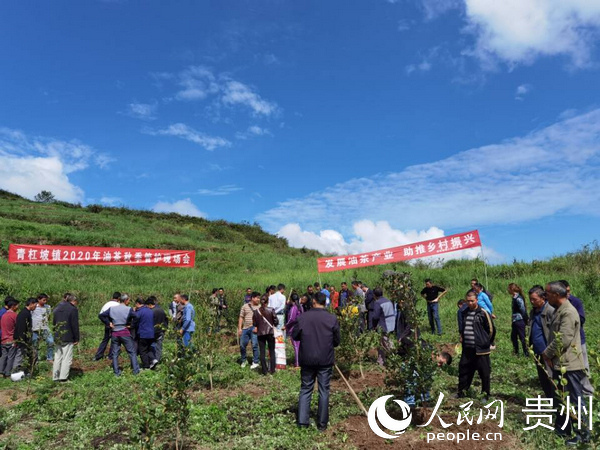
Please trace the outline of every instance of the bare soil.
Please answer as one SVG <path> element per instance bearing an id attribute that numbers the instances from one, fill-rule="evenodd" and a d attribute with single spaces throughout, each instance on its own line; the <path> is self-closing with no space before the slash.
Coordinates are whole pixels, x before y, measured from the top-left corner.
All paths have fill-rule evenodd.
<path id="1" fill-rule="evenodd" d="M 336 425 L 329 433 L 337 438 L 362 450 L 377 448 L 383 446 L 398 449 L 432 449 L 439 450 L 456 449 L 475 450 L 513 448 L 518 448 L 518 441 L 514 436 L 501 429 L 494 423 L 484 423 L 470 426 L 471 433 L 479 433 L 480 436 L 484 436 L 488 433 L 502 433 L 502 440 L 490 441 L 462 441 L 458 443 L 454 441 L 443 441 L 435 440 L 427 443 L 427 432 L 441 433 L 456 432 L 466 433 L 467 427 L 459 427 L 454 425 L 444 430 L 437 421 L 432 422 L 432 428 L 423 429 L 415 427 L 411 428 L 394 440 L 384 440 L 373 433 L 368 424 L 367 418 L 363 416 L 352 416 L 343 422 Z M 445 418 L 447 422 L 454 421 L 452 417 Z"/>

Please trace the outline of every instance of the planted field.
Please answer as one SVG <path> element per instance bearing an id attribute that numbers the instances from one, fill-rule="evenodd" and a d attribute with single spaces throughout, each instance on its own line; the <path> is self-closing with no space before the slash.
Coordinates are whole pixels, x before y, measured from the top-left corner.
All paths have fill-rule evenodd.
<path id="1" fill-rule="evenodd" d="M 437 419 L 428 428 L 413 426 L 396 440 L 387 442 L 374 435 L 342 380 L 335 375 L 332 385 L 330 426 L 326 433 L 297 429 L 295 422 L 300 373 L 292 367 L 265 377 L 236 363 L 239 356 L 235 329 L 245 287 L 261 291 L 269 284 L 283 283 L 299 292 L 318 279 L 314 252 L 289 248 L 285 241 L 263 232 L 258 226 L 233 224 L 123 209 L 35 203 L 4 193 L 0 194 L 0 294 L 24 299 L 45 291 L 54 305 L 66 291 L 79 296 L 82 338 L 75 355 L 71 380 L 63 385 L 51 382 L 50 366 L 43 360 L 32 379 L 18 383 L 0 379 L 0 446 L 11 449 L 64 448 L 236 448 L 371 448 L 388 444 L 394 448 L 459 448 L 452 442 L 426 442 L 428 432 L 441 430 Z M 583 299 L 587 315 L 585 327 L 594 376 L 600 369 L 597 359 L 600 340 L 600 251 L 593 247 L 547 261 L 489 267 L 487 287 L 493 293 L 498 333 L 492 360 L 492 398 L 505 401 L 505 418 L 501 441 L 462 443 L 461 448 L 525 448 L 556 449 L 565 444 L 544 427 L 525 432 L 525 399 L 541 394 L 533 360 L 512 356 L 510 298 L 505 288 L 512 281 L 525 288 L 557 279 L 569 279 L 575 295 Z M 174 292 L 189 293 L 203 325 L 209 290 L 224 286 L 230 306 L 216 335 L 200 331 L 196 337 L 197 352 L 190 363 L 179 363 L 173 339 L 167 339 L 165 362 L 154 371 L 145 371 L 134 377 L 127 361 L 123 359 L 124 375 L 116 379 L 107 361 L 91 361 L 104 329 L 96 314 L 115 289 L 133 296 L 156 295 L 164 308 Z M 7 265 L 8 243 L 143 247 L 197 250 L 195 269 Z M 426 277 L 451 290 L 439 307 L 445 334 L 436 337 L 424 331 L 423 336 L 435 349 L 455 352 L 458 339 L 455 302 L 463 297 L 473 276 L 485 281 L 482 261 L 453 261 L 440 268 L 398 265 L 394 269 L 409 272 L 419 291 Z M 364 360 L 364 379 L 357 363 L 339 361 L 366 408 L 378 397 L 395 393 L 385 384 L 386 372 L 376 364 L 376 353 L 370 350 Z M 432 390 L 433 403 L 441 391 L 446 396 L 439 416 L 454 424 L 463 401 L 450 398 L 457 392 L 457 359 L 449 368 L 435 371 Z M 372 286 L 378 286 L 383 268 L 333 273 L 320 281 L 336 284 L 358 278 Z M 426 422 L 431 414 L 431 404 L 415 412 L 415 421 Z M 481 425 L 484 432 L 499 430 L 492 420 Z M 473 407 L 477 412 L 484 402 L 475 395 Z M 294 356 L 288 345 L 288 363 Z"/>

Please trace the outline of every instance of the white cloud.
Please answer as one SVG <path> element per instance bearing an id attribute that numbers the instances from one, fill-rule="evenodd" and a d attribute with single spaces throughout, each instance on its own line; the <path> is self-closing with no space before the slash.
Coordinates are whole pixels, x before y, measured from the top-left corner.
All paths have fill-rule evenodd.
<path id="1" fill-rule="evenodd" d="M 304 247 L 317 250 L 324 254 L 333 255 L 356 254 L 394 247 L 410 244 L 416 242 L 439 238 L 445 236 L 444 231 L 436 227 L 420 231 L 412 230 L 404 232 L 393 228 L 387 221 L 374 222 L 370 220 L 361 220 L 353 224 L 351 234 L 352 238 L 348 243 L 340 232 L 329 229 L 316 232 L 303 230 L 299 223 L 288 223 L 278 231 L 277 235 L 286 238 L 291 246 L 299 248 Z M 434 259 L 444 261 L 451 259 L 470 259 L 479 257 L 481 253 L 480 249 L 474 248 L 441 255 L 435 258 L 424 258 L 428 260 Z M 491 249 L 486 248 L 486 259 L 498 262 L 502 257 Z"/>
<path id="2" fill-rule="evenodd" d="M 210 95 L 216 94 L 219 90 L 219 86 L 215 77 L 211 70 L 209 68 L 202 66 L 190 66 L 190 67 L 181 72 L 178 77 L 178 85 L 182 88 L 176 95 L 176 99 L 188 101 L 195 100 L 200 100 L 204 99 Z"/>
<path id="3" fill-rule="evenodd" d="M 421 0 L 420 4 L 423 10 L 424 14 L 426 20 L 432 20 L 440 16 L 453 9 L 461 8 L 462 0 Z"/>
<path id="4" fill-rule="evenodd" d="M 275 103 L 265 100 L 249 86 L 238 81 L 232 80 L 226 82 L 223 88 L 223 94 L 221 100 L 225 105 L 242 105 L 247 107 L 257 116 L 270 116 L 275 114 L 278 112 L 278 108 Z"/>
<path id="5" fill-rule="evenodd" d="M 211 136 L 196 130 L 183 123 L 177 123 L 171 125 L 165 129 L 159 130 L 151 130 L 149 129 L 143 130 L 144 133 L 152 135 L 172 136 L 187 140 L 203 147 L 207 150 L 212 151 L 221 147 L 231 147 L 231 142 L 224 138 L 215 136 Z"/>
<path id="6" fill-rule="evenodd" d="M 180 87 L 174 98 L 181 101 L 196 101 L 214 98 L 216 104 L 211 108 L 216 109 L 223 106 L 240 106 L 249 109 L 254 116 L 270 117 L 279 114 L 280 108 L 276 103 L 265 99 L 252 87 L 234 79 L 228 74 L 216 74 L 207 66 L 191 66 L 177 74 L 161 73 L 152 74 L 155 80 L 161 87 L 164 80 L 174 82 Z M 274 64 L 279 61 L 273 54 L 265 55 L 265 64 Z"/>
<path id="7" fill-rule="evenodd" d="M 102 169 L 108 168 L 108 167 L 111 163 L 116 162 L 116 159 L 107 154 L 103 153 L 99 153 L 95 155 L 94 160 L 95 164 Z"/>
<path id="8" fill-rule="evenodd" d="M 214 189 L 200 189 L 194 193 L 199 195 L 212 196 L 224 196 L 236 192 L 243 190 L 244 189 L 235 185 L 224 185 Z"/>
<path id="9" fill-rule="evenodd" d="M 515 99 L 518 100 L 523 100 L 525 95 L 529 93 L 532 89 L 532 86 L 528 84 L 523 84 L 518 86 L 515 95 Z"/>
<path id="10" fill-rule="evenodd" d="M 436 46 L 431 48 L 425 52 L 420 52 L 420 62 L 408 65 L 404 68 L 407 75 L 409 75 L 414 72 L 426 72 L 430 71 L 433 65 L 433 61 L 443 61 L 450 64 L 454 64 L 455 62 L 446 50 L 439 46 Z"/>
<path id="11" fill-rule="evenodd" d="M 6 128 L 0 128 L 0 188 L 31 198 L 42 190 L 51 191 L 57 199 L 72 202 L 82 202 L 84 194 L 81 188 L 73 184 L 69 179 L 69 174 L 87 169 L 91 165 L 95 165 L 101 168 L 105 167 L 114 160 L 108 155 L 96 152 L 93 148 L 76 140 L 66 141 L 39 136 L 31 137 L 20 131 Z"/>
<path id="12" fill-rule="evenodd" d="M 311 194 L 303 198 L 288 200 L 257 217 L 269 230 L 277 231 L 293 217 L 302 218 L 300 225 L 311 231 L 336 228 L 343 233 L 351 232 L 347 227 L 340 229 L 340 223 L 350 223 L 357 218 L 368 218 L 374 221 L 386 220 L 394 227 L 402 229 L 426 229 L 434 223 L 441 228 L 473 228 L 483 225 L 514 223 L 541 219 L 558 214 L 582 214 L 600 216 L 600 108 L 534 131 L 526 136 L 460 152 L 444 160 L 408 167 L 399 172 L 372 175 L 350 180 Z"/>
<path id="13" fill-rule="evenodd" d="M 181 215 L 188 216 L 206 218 L 207 214 L 199 210 L 193 202 L 188 198 L 182 200 L 176 201 L 172 203 L 168 202 L 160 201 L 155 204 L 152 209 L 153 211 L 161 213 L 176 213 Z"/>
<path id="14" fill-rule="evenodd" d="M 244 140 L 248 139 L 252 137 L 263 136 L 272 136 L 272 133 L 268 129 L 259 127 L 259 126 L 254 125 L 249 127 L 246 131 L 236 133 L 236 138 Z"/>
<path id="15" fill-rule="evenodd" d="M 115 206 L 124 204 L 123 200 L 121 198 L 117 197 L 112 197 L 104 196 L 100 198 L 100 203 L 103 204 L 110 206 Z"/>
<path id="16" fill-rule="evenodd" d="M 63 163 L 56 157 L 21 157 L 2 155 L 0 152 L 0 188 L 23 196 L 32 199 L 37 194 L 43 190 L 51 191 L 57 199 L 70 202 L 81 202 L 84 195 L 82 189 L 72 184 L 69 179 Z"/>
<path id="17" fill-rule="evenodd" d="M 136 102 L 128 104 L 125 114 L 130 117 L 145 120 L 152 120 L 156 119 L 155 114 L 157 110 L 158 106 L 157 104 L 137 103 Z"/>
<path id="18" fill-rule="evenodd" d="M 471 53 L 482 61 L 484 68 L 493 69 L 499 60 L 513 66 L 519 64 L 530 64 L 539 57 L 561 55 L 569 57 L 573 67 L 580 68 L 590 66 L 592 50 L 597 40 L 600 29 L 600 2 L 596 0 L 507 0 L 500 1 L 485 0 L 464 0 L 468 30 L 475 35 L 477 41 Z"/>

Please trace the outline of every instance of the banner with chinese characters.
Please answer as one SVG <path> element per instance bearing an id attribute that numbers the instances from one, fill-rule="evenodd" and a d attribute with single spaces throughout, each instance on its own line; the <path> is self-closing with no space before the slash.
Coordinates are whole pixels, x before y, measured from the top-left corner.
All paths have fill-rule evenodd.
<path id="1" fill-rule="evenodd" d="M 173 250 L 163 250 L 124 248 L 90 247 L 45 245 L 27 245 L 9 244 L 9 263 L 38 264 L 61 264 L 84 265 L 122 265 L 176 267 L 195 267 L 195 251 Z"/>
<path id="2" fill-rule="evenodd" d="M 427 257 L 433 257 L 445 253 L 467 249 L 481 246 L 480 238 L 477 230 L 467 232 L 397 247 L 354 255 L 334 257 L 326 257 L 318 259 L 318 272 L 328 272 L 372 266 L 397 262 Z"/>

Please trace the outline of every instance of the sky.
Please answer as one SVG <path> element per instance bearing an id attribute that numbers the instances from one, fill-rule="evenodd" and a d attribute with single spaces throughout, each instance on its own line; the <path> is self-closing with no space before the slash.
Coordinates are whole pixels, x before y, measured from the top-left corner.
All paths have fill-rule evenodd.
<path id="1" fill-rule="evenodd" d="M 233 0 L 173 2 L 115 0 L 76 2 L 59 0 L 52 2 L 5 1 L 0 4 L 0 43 L 3 55 L 0 73 L 0 187 L 32 199 L 41 190 L 50 190 L 58 199 L 76 203 L 122 206 L 239 222 L 257 222 L 267 231 L 286 237 L 292 246 L 313 248 L 329 254 L 360 253 L 475 229 L 480 231 L 486 258 L 492 263 L 546 258 L 572 251 L 598 238 L 600 205 L 600 2 L 593 0 L 380 0 L 351 1 Z M 457 257 L 476 257 L 471 251 Z"/>

